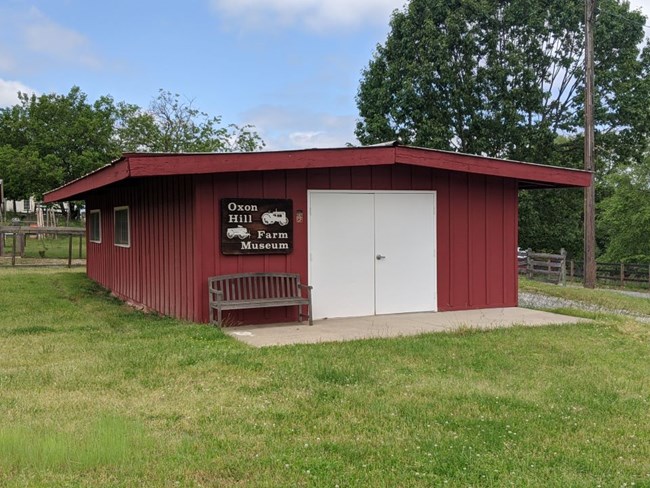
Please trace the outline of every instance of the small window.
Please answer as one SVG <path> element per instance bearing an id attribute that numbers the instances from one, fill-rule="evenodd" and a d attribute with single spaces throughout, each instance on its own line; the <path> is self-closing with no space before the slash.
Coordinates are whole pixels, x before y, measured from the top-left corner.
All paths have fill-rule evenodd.
<path id="1" fill-rule="evenodd" d="M 114 210 L 114 245 L 122 247 L 130 247 L 130 232 L 129 211 L 129 207 L 116 207 Z"/>
<path id="2" fill-rule="evenodd" d="M 88 225 L 89 241 L 95 243 L 101 243 L 101 214 L 100 210 L 91 210 L 89 214 Z"/>

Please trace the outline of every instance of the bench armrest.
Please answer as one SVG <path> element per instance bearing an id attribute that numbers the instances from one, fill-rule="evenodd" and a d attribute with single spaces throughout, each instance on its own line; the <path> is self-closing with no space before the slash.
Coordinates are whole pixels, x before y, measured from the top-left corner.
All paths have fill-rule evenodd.
<path id="1" fill-rule="evenodd" d="M 209 287 L 209 289 L 211 300 L 212 302 L 212 294 L 215 294 L 216 296 L 216 300 L 214 301 L 223 301 L 223 292 L 220 290 L 215 289 L 211 287 Z"/>

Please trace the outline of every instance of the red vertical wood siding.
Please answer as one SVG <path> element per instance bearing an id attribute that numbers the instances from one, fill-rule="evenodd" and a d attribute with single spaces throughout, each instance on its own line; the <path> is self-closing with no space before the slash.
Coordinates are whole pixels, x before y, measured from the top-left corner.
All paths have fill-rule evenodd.
<path id="1" fill-rule="evenodd" d="M 161 313 L 189 320 L 202 320 L 194 308 L 194 223 L 192 219 L 194 212 L 194 190 L 192 177 L 181 177 L 152 178 L 134 180 L 94 193 L 87 200 L 87 210 L 101 209 L 102 244 L 88 243 L 88 275 L 121 298 Z M 113 209 L 120 206 L 129 206 L 130 248 L 114 246 L 114 222 Z"/>
<path id="2" fill-rule="evenodd" d="M 488 228 L 486 220 L 486 212 L 487 182 L 485 177 L 480 176 L 469 179 L 469 191 L 468 195 L 469 217 L 468 223 L 469 235 L 468 247 L 469 245 L 468 265 L 470 272 L 468 307 L 477 304 L 487 303 L 487 289 L 489 285 L 486 265 L 488 257 L 486 247 L 488 235 Z"/>
<path id="3" fill-rule="evenodd" d="M 450 266 L 449 275 L 450 302 L 453 307 L 469 308 L 469 290 L 470 280 L 469 257 L 469 217 L 470 213 L 469 204 L 469 183 L 467 174 L 459 173 L 451 173 L 449 181 L 449 194 L 450 216 L 448 229 L 438 229 L 438 233 L 443 235 L 447 232 L 450 240 L 448 257 Z"/>
<path id="4" fill-rule="evenodd" d="M 397 164 L 383 166 L 308 169 L 135 179 L 93 194 L 88 200 L 88 210 L 102 210 L 102 244 L 88 244 L 88 275 L 121 297 L 168 315 L 190 320 L 206 322 L 208 318 L 207 278 L 214 275 L 252 271 L 283 271 L 300 273 L 304 282 L 308 282 L 308 211 L 307 191 L 311 189 L 351 190 L 436 190 L 438 307 L 442 311 L 517 305 L 516 249 L 517 245 L 517 184 L 515 180 Z M 290 255 L 247 256 L 223 256 L 220 251 L 220 199 L 233 197 L 293 199 L 294 212 L 303 211 L 303 223 L 294 222 L 294 249 Z M 294 307 L 234 312 L 229 317 L 234 323 L 271 322 L 296 319 Z M 124 249 L 113 246 L 113 206 L 129 205 L 131 212 L 131 248 Z"/>

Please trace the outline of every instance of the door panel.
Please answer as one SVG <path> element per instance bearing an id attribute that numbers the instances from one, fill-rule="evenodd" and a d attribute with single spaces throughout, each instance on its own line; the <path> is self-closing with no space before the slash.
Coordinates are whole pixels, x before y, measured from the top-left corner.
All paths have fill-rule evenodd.
<path id="1" fill-rule="evenodd" d="M 374 315 L 374 221 L 372 217 L 374 210 L 374 196 L 370 193 L 327 193 L 315 192 L 310 194 L 310 234 L 309 238 L 310 254 L 310 283 L 313 287 L 313 318 L 357 316 Z"/>
<path id="2" fill-rule="evenodd" d="M 436 289 L 435 220 L 434 195 L 429 193 L 376 193 L 375 198 L 375 267 L 376 313 L 381 314 L 437 310 Z"/>
<path id="3" fill-rule="evenodd" d="M 367 192 L 310 192 L 309 237 L 310 263 L 310 282 L 313 286 L 313 313 L 315 318 L 355 316 L 437 310 L 436 283 L 435 218 L 435 194 L 429 193 Z"/>

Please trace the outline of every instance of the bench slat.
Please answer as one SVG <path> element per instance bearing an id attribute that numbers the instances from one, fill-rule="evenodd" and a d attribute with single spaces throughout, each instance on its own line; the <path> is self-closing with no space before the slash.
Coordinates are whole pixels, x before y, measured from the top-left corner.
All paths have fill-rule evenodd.
<path id="1" fill-rule="evenodd" d="M 210 322 L 221 325 L 221 312 L 225 310 L 287 306 L 298 306 L 300 320 L 303 316 L 302 311 L 303 306 L 307 306 L 307 315 L 310 325 L 313 324 L 311 312 L 311 286 L 300 284 L 300 275 L 291 273 L 243 273 L 211 277 L 208 281 L 209 287 Z M 215 310 L 217 314 L 217 319 L 213 318 Z M 306 290 L 306 296 L 303 296 L 303 290 Z"/>
<path id="2" fill-rule="evenodd" d="M 305 305 L 309 303 L 307 299 L 298 300 L 300 299 L 268 299 L 264 300 L 258 300 L 250 301 L 246 300 L 225 302 L 221 305 L 222 310 L 227 310 L 251 308 L 262 308 L 278 306 Z"/>

